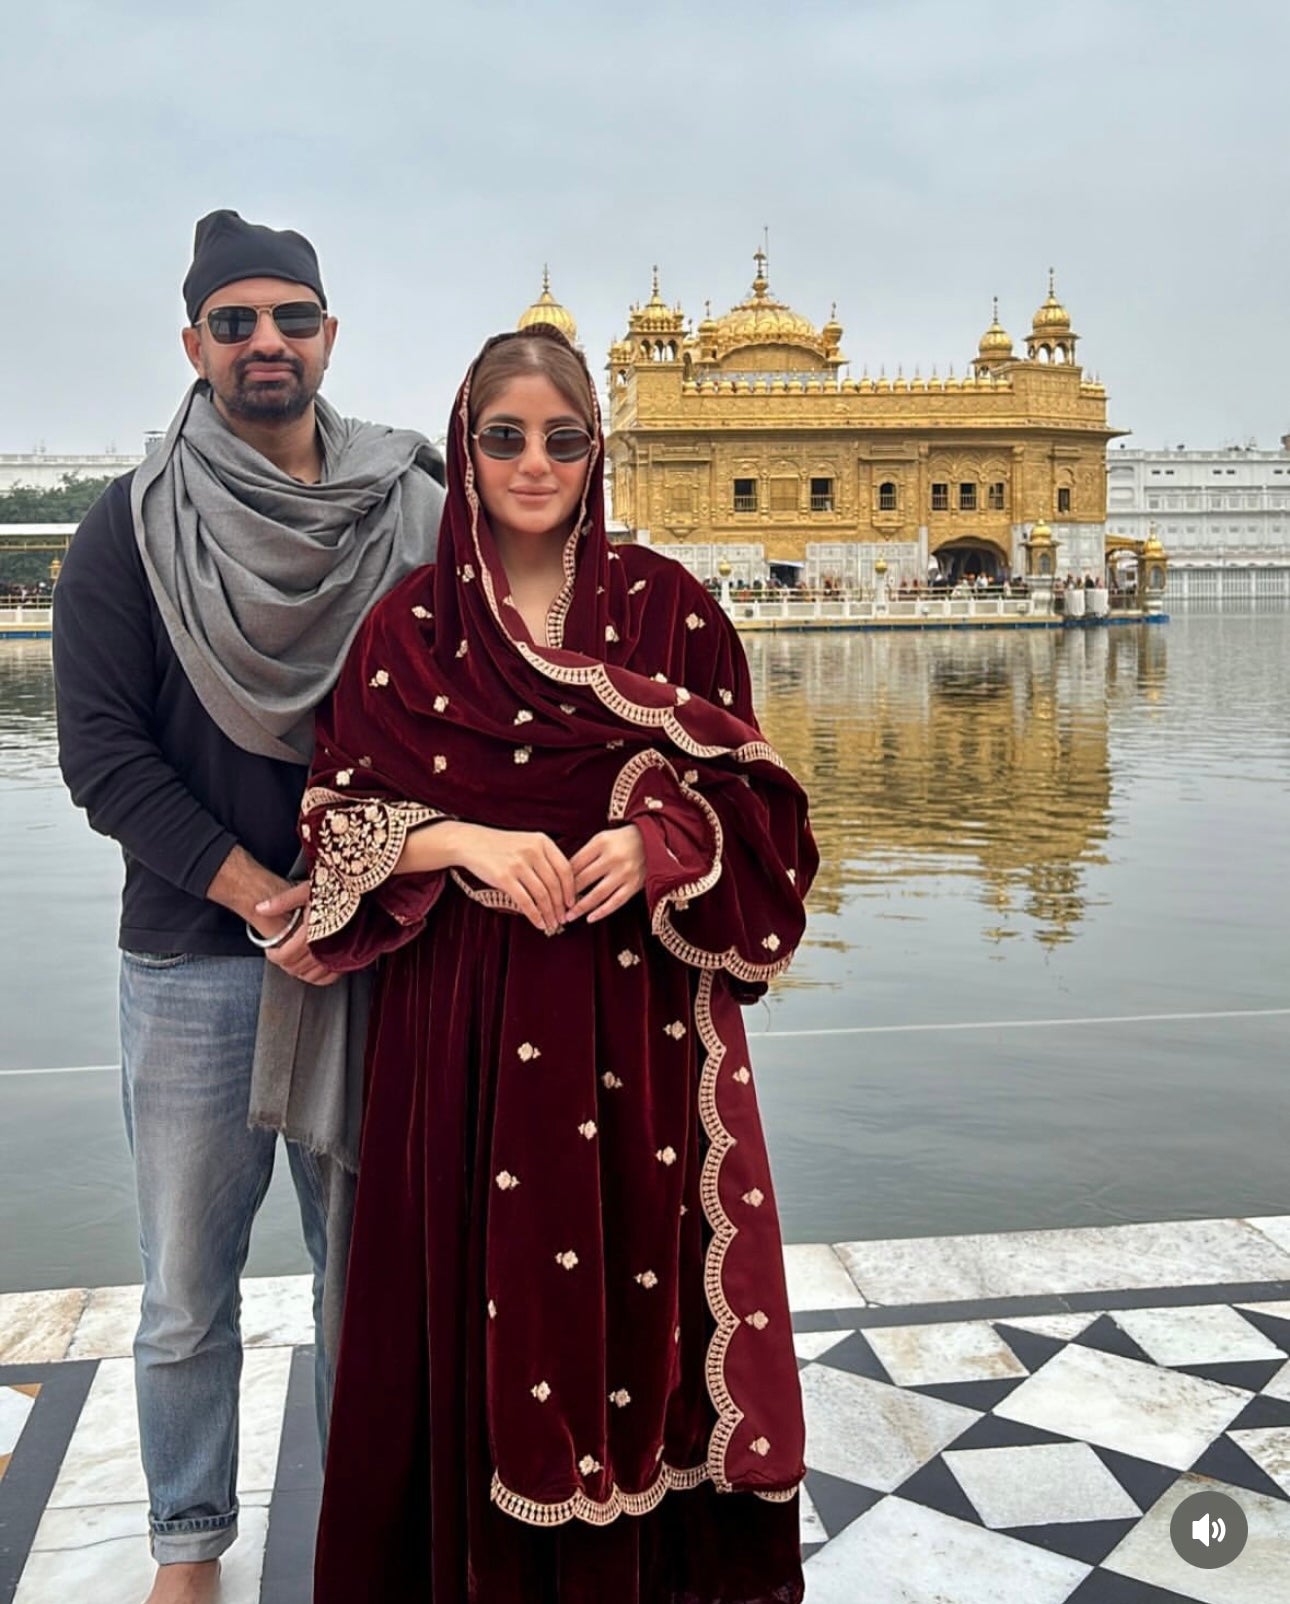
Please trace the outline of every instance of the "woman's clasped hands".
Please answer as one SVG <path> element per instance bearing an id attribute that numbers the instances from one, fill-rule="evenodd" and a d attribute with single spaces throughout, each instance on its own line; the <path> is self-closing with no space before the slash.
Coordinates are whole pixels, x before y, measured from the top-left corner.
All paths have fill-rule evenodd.
<path id="1" fill-rule="evenodd" d="M 544 833 L 503 830 L 474 825 L 463 828 L 459 853 L 460 865 L 484 883 L 507 894 L 531 924 L 551 935 L 580 917 L 593 924 L 618 910 L 645 885 L 645 852 L 640 830 L 632 823 L 604 830 L 589 839 L 570 860 Z"/>

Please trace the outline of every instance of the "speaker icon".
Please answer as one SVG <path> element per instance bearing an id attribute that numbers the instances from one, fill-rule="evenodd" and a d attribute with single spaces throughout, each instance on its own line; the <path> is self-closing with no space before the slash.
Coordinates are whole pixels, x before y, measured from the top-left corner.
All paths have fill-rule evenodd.
<path id="1" fill-rule="evenodd" d="M 1212 1540 L 1216 1543 L 1222 1543 L 1226 1535 L 1226 1527 L 1222 1517 L 1216 1516 L 1211 1518 L 1208 1514 L 1204 1514 L 1192 1523 L 1192 1538 L 1207 1548 Z"/>
<path id="2" fill-rule="evenodd" d="M 1244 1511 L 1235 1499 L 1214 1489 L 1198 1492 L 1183 1498 L 1173 1510 L 1170 1520 L 1169 1535 L 1175 1552 L 1187 1563 L 1198 1568 L 1214 1569 L 1228 1565 L 1239 1557 L 1248 1541 L 1248 1523 Z"/>

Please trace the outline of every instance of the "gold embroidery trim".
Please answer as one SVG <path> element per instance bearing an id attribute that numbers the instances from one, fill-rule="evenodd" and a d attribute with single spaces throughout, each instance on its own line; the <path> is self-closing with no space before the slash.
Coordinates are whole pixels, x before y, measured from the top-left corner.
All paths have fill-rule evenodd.
<path id="1" fill-rule="evenodd" d="M 620 770 L 611 794 L 609 818 L 622 819 L 631 793 L 641 776 L 650 768 L 665 770 L 686 798 L 700 808 L 708 818 L 716 842 L 712 869 L 698 879 L 662 897 L 654 910 L 650 927 L 667 951 L 692 967 L 704 970 L 724 970 L 734 977 L 751 983 L 770 980 L 785 970 L 792 960 L 792 952 L 768 964 L 756 964 L 744 959 L 733 945 L 720 953 L 697 947 L 675 929 L 671 916 L 674 906 L 685 904 L 714 887 L 721 875 L 724 846 L 723 830 L 717 814 L 700 792 L 687 784 L 662 754 L 651 748 L 634 755 Z M 762 751 L 750 745 L 740 752 Z"/>
<path id="2" fill-rule="evenodd" d="M 709 1479 L 708 1466 L 702 1464 L 683 1471 L 663 1464 L 654 1481 L 640 1493 L 631 1493 L 615 1486 L 605 1501 L 595 1500 L 581 1490 L 560 1502 L 544 1503 L 531 1499 L 504 1486 L 498 1474 L 494 1471 L 490 1489 L 490 1498 L 503 1512 L 527 1524 L 542 1527 L 561 1525 L 575 1519 L 594 1526 L 606 1526 L 624 1514 L 639 1516 L 652 1512 L 670 1491 L 695 1489 Z"/>
<path id="3" fill-rule="evenodd" d="M 405 845 L 409 831 L 419 825 L 445 816 L 436 809 L 410 802 L 392 803 L 355 797 L 351 794 L 314 786 L 302 798 L 301 812 L 327 807 L 314 835 L 315 859 L 312 874 L 306 938 L 313 942 L 335 934 L 346 926 L 359 907 L 362 895 L 381 885 L 390 877 Z"/>

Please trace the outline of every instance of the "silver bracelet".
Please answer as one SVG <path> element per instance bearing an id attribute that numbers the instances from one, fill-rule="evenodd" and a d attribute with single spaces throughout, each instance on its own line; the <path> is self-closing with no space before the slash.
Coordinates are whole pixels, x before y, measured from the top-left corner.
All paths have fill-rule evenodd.
<path id="1" fill-rule="evenodd" d="M 291 913 L 284 929 L 272 937 L 262 937 L 247 921 L 245 926 L 248 939 L 258 948 L 267 951 L 284 944 L 299 926 L 303 918 L 304 910 L 297 906 Z"/>

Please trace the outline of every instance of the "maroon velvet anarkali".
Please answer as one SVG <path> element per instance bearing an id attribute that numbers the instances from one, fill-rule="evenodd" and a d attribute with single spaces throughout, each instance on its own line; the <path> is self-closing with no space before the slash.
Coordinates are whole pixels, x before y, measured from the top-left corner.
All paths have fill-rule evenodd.
<path id="1" fill-rule="evenodd" d="M 336 969 L 382 960 L 368 1054 L 361 1166 L 317 1557 L 315 1604 L 795 1604 L 802 1596 L 796 1491 L 803 1473 L 803 1424 L 776 1210 L 740 1011 L 786 963 L 804 931 L 803 899 L 816 865 L 803 794 L 757 729 L 739 640 L 719 606 L 680 565 L 639 546 L 608 547 L 595 457 L 546 641 L 534 643 L 512 604 L 475 489 L 465 441 L 469 379 L 454 417 L 448 502 L 436 566 L 411 575 L 370 616 L 324 714 L 302 831 L 312 862 L 311 945 Z M 613 823 L 636 822 L 647 849 L 645 893 L 600 923 L 576 922 L 551 939 L 463 872 L 392 876 L 408 830 L 444 816 L 549 834 L 567 855 Z"/>

